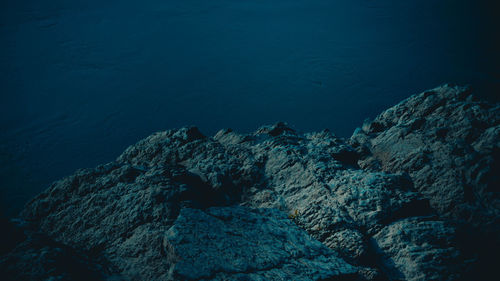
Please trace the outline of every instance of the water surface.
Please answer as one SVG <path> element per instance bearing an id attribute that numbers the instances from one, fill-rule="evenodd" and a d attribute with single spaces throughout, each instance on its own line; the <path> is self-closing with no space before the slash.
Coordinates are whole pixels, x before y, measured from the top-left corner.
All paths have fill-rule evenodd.
<path id="1" fill-rule="evenodd" d="M 113 160 L 129 145 L 155 131 L 195 124 L 209 136 L 221 128 L 229 127 L 242 132 L 249 132 L 261 125 L 284 120 L 303 132 L 327 128 L 341 136 L 347 136 L 367 118 L 413 94 L 446 82 L 472 85 L 478 94 L 496 100 L 500 83 L 497 9 L 486 1 L 444 0 L 420 1 L 358 0 L 120 0 L 18 0 L 0 2 L 0 191 L 2 210 L 10 215 L 15 214 L 26 200 L 47 187 L 51 182 L 80 168 L 93 166 Z"/>

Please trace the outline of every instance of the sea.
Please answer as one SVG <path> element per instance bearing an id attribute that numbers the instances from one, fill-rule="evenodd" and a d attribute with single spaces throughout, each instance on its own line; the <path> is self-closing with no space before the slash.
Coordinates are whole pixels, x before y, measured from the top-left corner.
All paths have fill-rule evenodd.
<path id="1" fill-rule="evenodd" d="M 448 83 L 471 86 L 476 96 L 493 101 L 499 101 L 500 79 L 500 21 L 497 1 L 448 0 L 98 0 L 17 0 L 0 2 L 0 212 L 7 217 L 15 216 L 26 202 L 53 182 L 77 170 L 112 161 L 128 146 L 154 132 L 193 125 L 209 136 L 226 127 L 243 133 L 252 132 L 262 125 L 283 121 L 302 133 L 327 129 L 341 137 L 348 137 L 367 118 L 373 118 L 383 110 L 414 94 Z"/>

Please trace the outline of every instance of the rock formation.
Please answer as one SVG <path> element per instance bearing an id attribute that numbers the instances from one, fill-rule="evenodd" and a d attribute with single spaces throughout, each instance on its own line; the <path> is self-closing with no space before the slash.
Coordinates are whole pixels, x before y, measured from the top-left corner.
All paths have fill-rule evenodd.
<path id="1" fill-rule="evenodd" d="M 27 204 L 14 231 L 24 231 L 25 237 L 1 253 L 0 268 L 6 276 L 16 280 L 49 278 L 75 280 L 82 279 L 123 280 L 455 280 L 488 279 L 498 259 L 495 254 L 499 249 L 499 190 L 500 106 L 474 99 L 467 88 L 446 85 L 411 97 L 362 125 L 350 139 L 339 138 L 327 131 L 303 134 L 282 123 L 263 127 L 251 134 L 239 134 L 230 130 L 222 130 L 213 137 L 207 137 L 194 127 L 156 133 L 128 148 L 115 162 L 80 171 L 55 183 Z M 47 259 L 57 260 L 48 265 Z"/>

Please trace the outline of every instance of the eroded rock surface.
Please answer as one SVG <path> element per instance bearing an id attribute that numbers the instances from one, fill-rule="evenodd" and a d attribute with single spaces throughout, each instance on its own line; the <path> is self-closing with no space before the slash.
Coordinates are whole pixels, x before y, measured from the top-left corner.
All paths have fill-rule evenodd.
<path id="1" fill-rule="evenodd" d="M 429 220 L 424 218 L 407 218 L 393 223 L 383 229 L 374 236 L 375 247 L 379 249 L 380 258 L 390 280 L 456 280 L 460 278 L 461 269 L 464 265 L 459 251 L 454 247 L 455 231 L 454 227 L 442 221 Z"/>
<path id="2" fill-rule="evenodd" d="M 186 208 L 182 210 L 175 224 L 165 234 L 163 242 L 165 250 L 174 262 L 170 271 L 173 278 L 180 280 L 198 280 L 202 279 L 219 280 L 326 280 L 334 278 L 348 280 L 353 278 L 357 272 L 356 268 L 345 262 L 332 251 L 318 241 L 313 239 L 291 222 L 286 215 L 275 209 L 252 209 L 245 207 L 214 207 L 204 210 Z"/>
<path id="3" fill-rule="evenodd" d="M 372 121 L 367 122 L 353 134 L 350 142 L 360 155 L 359 166 L 365 170 L 382 171 L 390 173 L 405 173 L 409 175 L 416 189 L 422 197 L 428 199 L 434 212 L 441 218 L 455 223 L 459 230 L 461 248 L 466 250 L 476 261 L 471 279 L 489 279 L 494 272 L 494 268 L 498 263 L 497 254 L 500 250 L 500 106 L 475 99 L 468 88 L 444 85 L 435 89 L 413 96 L 382 113 Z"/>
<path id="4" fill-rule="evenodd" d="M 97 264 L 106 264 L 105 279 L 144 280 L 464 280 L 482 271 L 484 280 L 489 269 L 487 244 L 498 247 L 498 204 L 499 107 L 473 99 L 466 88 L 443 86 L 408 99 L 384 112 L 372 122 L 368 122 L 348 140 L 339 138 L 327 131 L 303 134 L 282 123 L 263 127 L 250 134 L 239 134 L 230 130 L 222 130 L 213 137 L 207 137 L 194 127 L 156 133 L 130 147 L 114 162 L 91 169 L 82 170 L 54 184 L 27 205 L 21 216 L 31 227 L 56 242 L 74 249 Z M 479 247 L 469 247 L 465 241 L 480 238 Z"/>
<path id="5" fill-rule="evenodd" d="M 466 221 L 478 225 L 498 225 L 500 209 L 500 199 L 498 192 L 500 187 L 498 162 L 500 143 L 500 107 L 481 101 L 475 100 L 468 88 L 444 86 L 412 97 L 385 111 L 371 122 L 367 122 L 351 138 L 353 145 L 361 154 L 360 166 L 365 169 L 395 173 L 408 173 L 411 177 L 416 189 L 425 197 L 429 199 L 433 208 L 442 216 Z"/>

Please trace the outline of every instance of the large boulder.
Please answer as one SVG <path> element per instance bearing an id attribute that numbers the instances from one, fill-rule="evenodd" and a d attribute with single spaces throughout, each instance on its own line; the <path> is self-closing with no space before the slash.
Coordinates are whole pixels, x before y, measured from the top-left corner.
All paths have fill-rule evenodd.
<path id="1" fill-rule="evenodd" d="M 357 269 L 340 258 L 332 251 L 318 241 L 313 239 L 289 220 L 286 215 L 275 209 L 254 209 L 243 207 L 215 207 L 204 210 L 183 208 L 174 225 L 165 234 L 163 238 L 163 245 L 167 258 L 174 261 L 169 271 L 170 278 L 180 280 L 199 280 L 203 279 L 220 280 L 352 280 L 356 277 Z"/>

